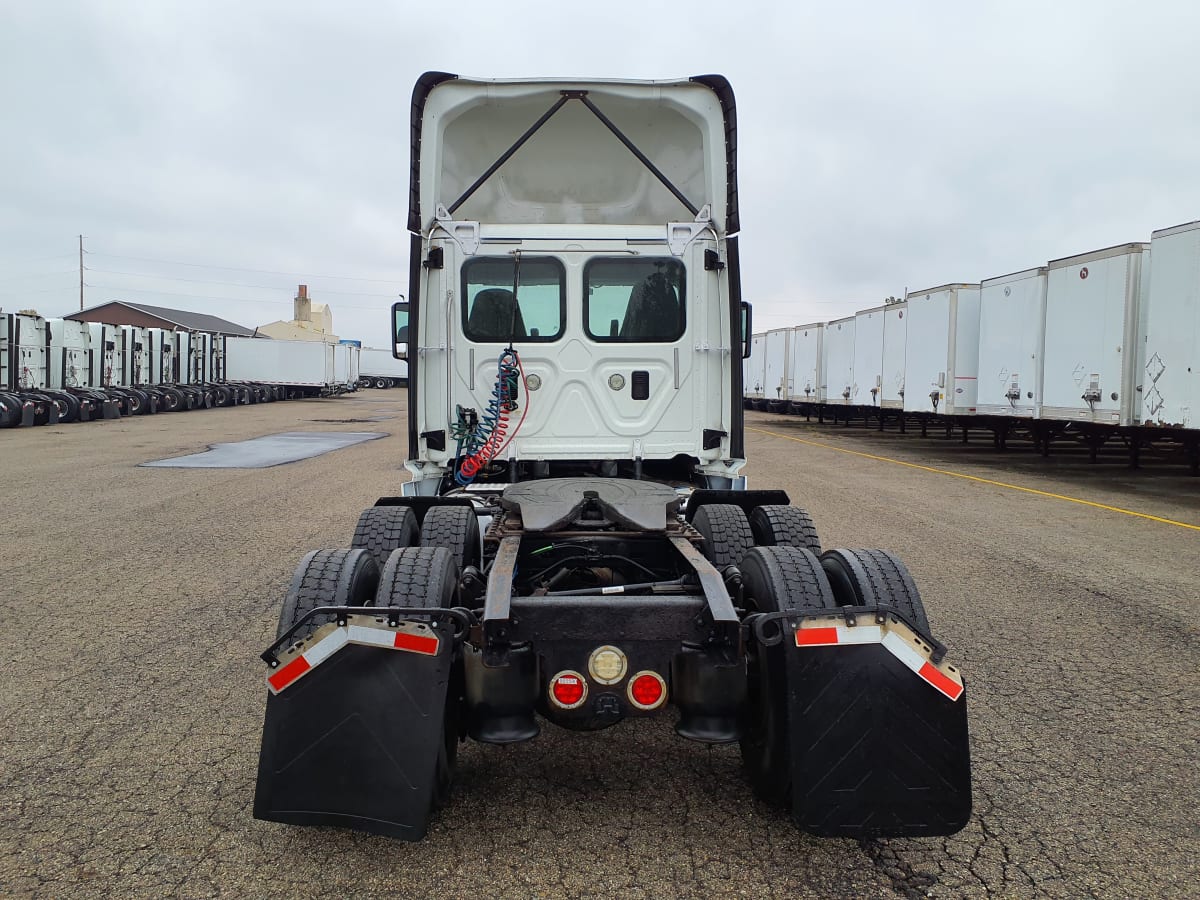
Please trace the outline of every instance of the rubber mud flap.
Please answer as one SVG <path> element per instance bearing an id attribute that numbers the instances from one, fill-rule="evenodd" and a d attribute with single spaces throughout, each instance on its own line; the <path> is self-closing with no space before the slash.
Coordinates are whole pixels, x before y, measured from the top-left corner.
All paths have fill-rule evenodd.
<path id="1" fill-rule="evenodd" d="M 795 648 L 784 643 L 788 656 L 789 717 L 793 816 L 801 829 L 822 836 L 864 838 L 951 835 L 966 826 L 971 814 L 971 779 L 965 690 L 954 702 L 924 681 L 881 645 Z"/>
<path id="2" fill-rule="evenodd" d="M 451 670 L 452 642 L 443 637 L 438 655 L 434 656 L 349 644 L 278 694 L 268 696 L 253 814 L 255 818 L 298 825 L 332 825 L 416 841 L 425 836 L 434 797 L 439 746 L 443 741 L 447 686 Z"/>

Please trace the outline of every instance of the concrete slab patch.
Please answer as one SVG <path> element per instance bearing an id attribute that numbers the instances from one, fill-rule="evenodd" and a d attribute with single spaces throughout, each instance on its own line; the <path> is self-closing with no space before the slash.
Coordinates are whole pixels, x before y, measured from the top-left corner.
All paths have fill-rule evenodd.
<path id="1" fill-rule="evenodd" d="M 211 468 L 265 468 L 302 460 L 367 441 L 385 437 L 385 433 L 373 432 L 286 432 L 233 443 L 211 445 L 209 450 L 199 453 L 147 462 L 140 465 L 151 467 Z"/>

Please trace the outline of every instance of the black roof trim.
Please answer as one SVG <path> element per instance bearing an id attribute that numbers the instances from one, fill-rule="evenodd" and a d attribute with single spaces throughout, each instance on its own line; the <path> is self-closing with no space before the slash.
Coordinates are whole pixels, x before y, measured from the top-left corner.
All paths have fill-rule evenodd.
<path id="1" fill-rule="evenodd" d="M 429 94 L 434 87 L 441 83 L 459 78 L 454 74 L 437 71 L 426 71 L 417 81 L 412 94 L 410 129 L 410 183 L 408 229 L 412 234 L 421 234 L 422 218 L 420 207 L 420 154 L 423 110 Z"/>
<path id="2" fill-rule="evenodd" d="M 737 169 L 737 125 L 735 96 L 731 85 L 725 77 L 717 74 L 691 76 L 691 82 L 703 84 L 713 90 L 722 106 L 725 128 L 726 154 L 727 212 L 725 228 L 727 235 L 736 234 L 740 229 L 740 220 L 738 204 Z"/>

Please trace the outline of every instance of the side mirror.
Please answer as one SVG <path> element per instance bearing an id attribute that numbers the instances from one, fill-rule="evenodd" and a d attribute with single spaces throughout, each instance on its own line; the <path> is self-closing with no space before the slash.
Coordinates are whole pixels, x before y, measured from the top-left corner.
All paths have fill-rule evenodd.
<path id="1" fill-rule="evenodd" d="M 742 359 L 750 358 L 751 352 L 752 318 L 752 308 L 750 304 L 746 302 L 740 303 L 741 313 L 741 327 Z"/>
<path id="2" fill-rule="evenodd" d="M 392 305 L 392 322 L 393 356 L 398 359 L 407 359 L 408 354 L 407 349 L 409 338 L 409 303 L 402 300 Z"/>

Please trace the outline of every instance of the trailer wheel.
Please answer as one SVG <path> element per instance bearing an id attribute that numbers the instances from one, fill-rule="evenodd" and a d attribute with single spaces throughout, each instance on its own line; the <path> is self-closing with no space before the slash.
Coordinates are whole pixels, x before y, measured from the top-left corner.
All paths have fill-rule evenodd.
<path id="1" fill-rule="evenodd" d="M 697 510 L 692 520 L 692 524 L 704 539 L 704 553 L 717 569 L 740 564 L 742 558 L 755 544 L 754 535 L 745 513 L 739 506 L 731 504 L 705 504 Z"/>
<path id="2" fill-rule="evenodd" d="M 359 517 L 351 544 L 352 547 L 365 549 L 371 552 L 380 566 L 384 566 L 393 550 L 411 546 L 418 542 L 419 531 L 415 515 L 410 508 L 398 506 L 369 507 Z"/>
<path id="3" fill-rule="evenodd" d="M 473 508 L 459 505 L 430 506 L 425 515 L 420 530 L 420 543 L 422 547 L 445 547 L 451 552 L 459 573 L 468 565 L 478 566 L 481 552 L 478 521 Z"/>
<path id="4" fill-rule="evenodd" d="M 884 605 L 893 607 L 926 638 L 932 638 L 929 621 L 916 585 L 903 562 L 889 551 L 875 549 L 861 550 L 829 550 L 821 556 L 821 563 L 829 578 L 839 605 Z"/>
<path id="5" fill-rule="evenodd" d="M 777 805 L 786 805 L 791 797 L 791 758 L 789 738 L 786 662 L 787 641 L 769 648 L 753 642 L 748 658 L 747 695 L 743 716 L 740 749 L 749 780 L 757 797 Z M 747 606 L 751 611 L 767 613 L 794 610 L 836 609 L 836 601 L 820 560 L 808 549 L 780 545 L 752 548 L 740 562 Z"/>
<path id="6" fill-rule="evenodd" d="M 380 607 L 451 608 L 454 604 L 458 579 L 454 555 L 444 547 L 410 546 L 394 550 L 388 558 L 379 582 L 374 605 Z M 456 659 L 451 669 L 447 692 L 442 741 L 438 749 L 432 807 L 437 810 L 446 804 L 452 786 L 465 703 L 465 685 L 461 660 Z"/>
<path id="7" fill-rule="evenodd" d="M 309 553 L 296 569 L 282 606 L 276 636 L 281 637 L 291 626 L 311 610 L 321 606 L 368 606 L 373 605 L 380 576 L 379 567 L 374 558 L 368 551 L 360 549 L 345 550 L 320 550 Z M 310 622 L 293 637 L 298 641 L 311 635 L 323 622 Z"/>
<path id="8" fill-rule="evenodd" d="M 820 544 L 815 525 L 807 511 L 801 508 L 782 505 L 766 505 L 752 509 L 749 519 L 756 545 L 761 546 L 785 545 L 807 549 L 816 554 L 820 554 Z"/>
<path id="9" fill-rule="evenodd" d="M 374 381 L 374 387 L 377 389 L 383 389 L 387 387 L 387 383 L 386 379 L 382 378 L 376 378 Z"/>

